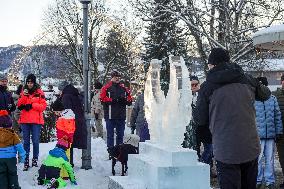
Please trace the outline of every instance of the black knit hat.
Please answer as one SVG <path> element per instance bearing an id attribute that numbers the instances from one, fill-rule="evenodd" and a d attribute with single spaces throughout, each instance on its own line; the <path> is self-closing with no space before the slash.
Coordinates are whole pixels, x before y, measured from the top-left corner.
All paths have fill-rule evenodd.
<path id="1" fill-rule="evenodd" d="M 216 65 L 224 63 L 229 63 L 230 59 L 229 52 L 226 50 L 222 48 L 213 48 L 211 51 L 211 52 L 208 58 L 208 64 Z"/>
<path id="2" fill-rule="evenodd" d="M 57 98 L 51 105 L 52 110 L 55 111 L 63 111 L 64 109 L 64 107 L 61 99 L 59 98 Z"/>
<path id="3" fill-rule="evenodd" d="M 257 77 L 258 81 L 262 83 L 263 85 L 268 86 L 268 81 L 266 77 L 258 77 L 258 79 Z"/>
<path id="4" fill-rule="evenodd" d="M 199 81 L 198 77 L 194 75 L 193 74 L 190 78 L 190 81 L 197 80 L 195 81 Z"/>
<path id="5" fill-rule="evenodd" d="M 33 82 L 35 85 L 36 81 L 36 76 L 33 74 L 29 74 L 26 79 L 26 83 L 29 82 Z"/>
<path id="6" fill-rule="evenodd" d="M 0 116 L 0 127 L 7 128 L 8 128 L 12 127 L 12 120 L 10 116 L 8 115 L 4 115 L 6 116 Z"/>
<path id="7" fill-rule="evenodd" d="M 120 77 L 121 75 L 117 70 L 113 70 L 111 73 L 111 77 L 113 78 L 114 77 Z"/>
<path id="8" fill-rule="evenodd" d="M 94 88 L 97 89 L 101 89 L 103 87 L 102 83 L 101 83 L 98 81 L 97 80 L 94 84 Z"/>

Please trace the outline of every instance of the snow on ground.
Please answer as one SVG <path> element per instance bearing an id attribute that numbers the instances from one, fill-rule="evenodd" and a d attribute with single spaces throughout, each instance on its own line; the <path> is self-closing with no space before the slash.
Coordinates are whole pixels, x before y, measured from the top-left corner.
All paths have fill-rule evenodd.
<path id="1" fill-rule="evenodd" d="M 108 189 L 108 176 L 111 176 L 111 162 L 108 158 L 107 148 L 104 140 L 100 138 L 95 138 L 97 139 L 92 139 L 92 169 L 88 170 L 84 170 L 80 168 L 82 163 L 81 157 L 82 155 L 82 151 L 74 148 L 74 162 L 75 166 L 74 169 L 77 182 L 79 186 L 71 186 L 70 181 L 66 188 L 71 188 L 71 189 L 75 188 L 86 189 Z M 36 179 L 38 174 L 37 171 L 40 168 L 32 168 L 27 172 L 22 172 L 23 164 L 18 165 L 18 173 L 20 186 L 24 189 L 37 189 L 46 188 L 48 187 L 38 186 L 37 181 Z M 41 164 L 42 160 L 47 157 L 49 150 L 53 149 L 57 142 L 45 143 L 40 144 L 40 151 L 39 164 Z M 119 166 L 115 169 L 119 170 Z"/>
<path id="2" fill-rule="evenodd" d="M 75 175 L 78 185 L 74 186 L 69 182 L 66 189 L 108 189 L 108 176 L 112 176 L 111 169 L 111 162 L 108 158 L 108 155 L 106 143 L 102 138 L 93 138 L 95 133 L 92 133 L 93 137 L 92 138 L 92 144 L 91 150 L 92 160 L 92 169 L 88 170 L 81 169 L 82 161 L 81 159 L 82 155 L 82 150 L 74 149 L 74 169 Z M 43 160 L 47 157 L 49 150 L 53 149 L 56 144 L 56 140 L 55 142 L 45 143 L 41 143 L 40 145 L 39 164 L 38 168 L 30 168 L 28 172 L 23 172 L 23 164 L 18 164 L 18 174 L 20 186 L 24 189 L 43 189 L 48 187 L 45 187 L 37 185 L 37 179 L 38 174 L 37 172 Z M 121 164 L 117 162 L 115 169 L 118 176 L 120 175 L 121 171 Z M 128 127 L 125 127 L 125 135 L 129 134 L 132 130 Z M 106 138 L 106 134 L 105 121 L 103 121 L 104 129 L 104 139 Z M 32 144 L 31 149 L 32 151 Z"/>

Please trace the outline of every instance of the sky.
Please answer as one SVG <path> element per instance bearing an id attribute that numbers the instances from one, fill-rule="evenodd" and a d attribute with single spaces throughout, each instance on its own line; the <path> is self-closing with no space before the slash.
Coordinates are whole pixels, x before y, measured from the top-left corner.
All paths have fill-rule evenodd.
<path id="1" fill-rule="evenodd" d="M 41 26 L 44 11 L 47 9 L 48 5 L 56 1 L 54 0 L 0 0 L 0 47 L 5 47 L 16 44 L 27 45 L 31 45 L 33 40 L 36 36 L 40 34 L 40 24 Z M 124 4 L 124 0 L 116 1 L 118 0 L 106 0 L 107 5 L 111 7 L 111 9 L 119 9 L 118 4 Z"/>
<path id="2" fill-rule="evenodd" d="M 28 45 L 33 39 L 40 31 L 40 26 L 43 15 L 44 9 L 46 9 L 48 5 L 55 0 L 1 0 L 0 3 L 0 47 L 4 47 L 16 44 Z"/>

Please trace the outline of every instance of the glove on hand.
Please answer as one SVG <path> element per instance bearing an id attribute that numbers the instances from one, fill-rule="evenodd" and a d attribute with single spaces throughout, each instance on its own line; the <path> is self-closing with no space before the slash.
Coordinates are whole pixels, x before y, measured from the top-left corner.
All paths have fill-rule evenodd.
<path id="1" fill-rule="evenodd" d="M 26 104 L 25 106 L 25 110 L 28 111 L 32 109 L 32 104 Z"/>

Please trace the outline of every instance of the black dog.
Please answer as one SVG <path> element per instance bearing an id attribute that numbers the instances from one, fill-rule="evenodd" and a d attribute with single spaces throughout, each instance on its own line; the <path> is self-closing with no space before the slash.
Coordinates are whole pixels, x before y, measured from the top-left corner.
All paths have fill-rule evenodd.
<path id="1" fill-rule="evenodd" d="M 119 144 L 121 145 L 117 145 L 108 149 L 109 154 L 111 159 L 112 159 L 112 171 L 113 177 L 115 174 L 115 170 L 114 168 L 116 164 L 116 161 L 120 161 L 122 166 L 122 172 L 121 176 L 124 176 L 127 171 L 128 167 L 127 168 L 128 154 L 138 154 L 138 147 L 136 147 L 130 144 Z"/>

